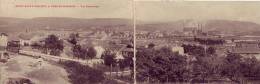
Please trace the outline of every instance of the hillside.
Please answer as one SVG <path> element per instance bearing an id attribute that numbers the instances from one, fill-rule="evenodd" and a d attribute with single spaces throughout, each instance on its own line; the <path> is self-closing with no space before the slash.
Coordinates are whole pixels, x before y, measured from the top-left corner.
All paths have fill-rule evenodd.
<path id="1" fill-rule="evenodd" d="M 223 33 L 240 34 L 260 35 L 260 25 L 256 23 L 252 22 L 240 21 L 222 20 L 206 20 L 208 21 L 204 21 L 200 23 L 203 24 L 203 28 L 202 26 L 203 31 L 211 31 L 215 30 L 225 32 Z M 165 31 L 181 31 L 183 30 L 184 20 L 179 20 L 181 21 L 169 22 L 160 22 L 156 23 L 154 22 L 152 23 L 138 24 L 137 29 L 139 30 L 152 31 L 156 30 Z"/>
<path id="2" fill-rule="evenodd" d="M 26 28 L 27 29 L 33 30 L 46 29 L 48 26 L 48 29 L 53 30 L 65 29 L 76 30 L 80 29 L 81 30 L 88 30 L 91 28 L 109 28 L 113 30 L 115 28 L 120 27 L 120 29 L 125 30 L 129 30 L 131 29 L 132 21 L 128 19 L 112 18 L 103 18 L 85 19 L 77 18 L 59 17 L 41 17 L 29 19 L 14 18 L 6 17 L 0 17 L 0 31 L 14 31 Z"/>

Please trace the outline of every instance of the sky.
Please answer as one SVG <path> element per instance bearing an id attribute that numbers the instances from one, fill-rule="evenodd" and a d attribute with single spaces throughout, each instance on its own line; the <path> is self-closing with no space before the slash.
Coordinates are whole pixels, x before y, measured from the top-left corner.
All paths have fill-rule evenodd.
<path id="1" fill-rule="evenodd" d="M 24 18 L 43 17 L 65 17 L 84 18 L 132 18 L 132 1 L 130 0 L 0 0 L 0 17 L 13 17 Z M 30 4 L 39 5 L 47 4 L 50 5 L 68 5 L 66 4 L 72 5 L 84 5 L 99 6 L 96 8 L 97 7 L 79 8 L 29 8 L 19 7 L 15 7 L 15 5 L 32 5 Z"/>
<path id="2" fill-rule="evenodd" d="M 161 0 L 163 1 L 155 0 L 135 0 L 136 19 L 142 21 L 175 21 L 185 19 L 205 20 L 212 19 L 225 19 L 229 20 L 250 21 L 260 23 L 260 2 L 226 2 L 228 1 L 222 2 L 221 1 L 215 2 L 204 2 L 206 1 L 194 2 L 190 1 L 190 2 L 179 1 L 169 0 Z M 0 0 L 0 17 L 15 17 L 22 18 L 45 17 L 64 17 L 85 18 L 125 18 L 132 19 L 132 0 Z M 100 6 L 97 8 L 93 7 L 87 8 L 18 8 L 14 5 L 24 5 L 26 4 L 54 4 L 58 5 L 71 4 L 77 4 L 75 5 L 82 4 L 93 5 Z"/>
<path id="3" fill-rule="evenodd" d="M 136 2 L 136 16 L 137 20 L 144 21 L 157 21 L 161 22 L 174 21 L 186 19 L 191 19 L 201 21 L 209 20 L 214 19 L 234 20 L 243 21 L 249 21 L 253 22 L 260 23 L 260 2 L 226 2 L 228 1 L 223 2 L 219 1 L 220 2 L 189 2 L 177 1 L 173 2 L 167 1 L 150 1 L 142 0 L 144 1 L 140 1 Z"/>

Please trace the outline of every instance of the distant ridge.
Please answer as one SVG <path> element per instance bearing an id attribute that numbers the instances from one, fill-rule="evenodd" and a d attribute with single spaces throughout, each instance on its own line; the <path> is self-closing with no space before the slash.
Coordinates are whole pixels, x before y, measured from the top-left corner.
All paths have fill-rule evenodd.
<path id="1" fill-rule="evenodd" d="M 61 17 L 40 17 L 29 19 L 16 18 L 8 17 L 0 17 L 0 31 L 14 31 L 18 29 L 24 28 L 28 28 L 32 30 L 37 30 L 46 28 L 47 26 L 51 29 L 73 29 L 75 30 L 80 29 L 87 30 L 91 28 L 89 27 L 94 27 L 99 28 L 97 27 L 105 28 L 103 27 L 112 29 L 118 27 L 119 27 L 123 30 L 130 30 L 130 26 L 132 26 L 132 22 L 130 19 L 114 18 L 97 18 L 89 19 L 79 18 Z"/>
<path id="2" fill-rule="evenodd" d="M 221 31 L 227 33 L 235 34 L 239 34 L 260 35 L 260 26 L 259 24 L 253 22 L 241 21 L 223 20 L 206 20 L 208 21 L 204 21 L 200 24 L 203 24 L 203 31 Z M 178 20 L 180 21 L 168 22 L 160 22 L 156 23 L 156 22 L 151 23 L 139 24 L 137 25 L 137 29 L 141 30 L 150 31 L 158 30 L 165 31 L 182 31 L 183 27 L 184 20 Z M 259 34 L 257 34 L 258 32 Z"/>

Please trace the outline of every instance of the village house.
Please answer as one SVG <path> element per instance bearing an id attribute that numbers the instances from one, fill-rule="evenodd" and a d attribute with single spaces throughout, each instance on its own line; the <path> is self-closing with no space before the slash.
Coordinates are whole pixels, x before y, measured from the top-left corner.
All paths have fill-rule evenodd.
<path id="1" fill-rule="evenodd" d="M 1 33 L 0 38 L 0 46 L 2 46 L 6 47 L 8 42 L 8 38 L 7 34 L 3 33 Z"/>
<path id="2" fill-rule="evenodd" d="M 246 47 L 244 48 L 235 48 L 231 49 L 231 52 L 234 53 L 242 55 L 258 55 L 259 54 L 260 56 L 260 48 L 252 48 Z"/>
<path id="3" fill-rule="evenodd" d="M 132 33 L 128 32 L 116 32 L 110 35 L 110 36 L 115 39 L 121 39 L 128 38 L 132 37 Z"/>
<path id="4" fill-rule="evenodd" d="M 31 43 L 31 41 L 30 41 L 32 37 L 33 36 L 27 35 L 21 35 L 19 36 L 20 40 L 20 44 L 23 46 L 29 46 Z"/>
<path id="5" fill-rule="evenodd" d="M 45 39 L 43 38 L 47 38 L 47 36 L 39 34 L 21 34 L 18 36 L 20 40 L 19 39 L 21 46 L 28 46 L 33 44 L 34 43 L 40 42 L 41 41 Z"/>
<path id="6" fill-rule="evenodd" d="M 134 48 L 127 48 L 126 45 L 118 44 L 113 44 L 115 45 L 110 45 L 104 46 L 105 48 L 105 52 L 102 54 L 106 54 L 109 55 L 114 54 L 115 55 L 115 59 L 120 60 L 125 59 L 125 57 L 133 57 L 133 52 L 134 54 L 133 49 Z"/>
<path id="7" fill-rule="evenodd" d="M 245 57 L 250 57 L 254 56 L 258 59 L 260 59 L 260 42 L 256 41 L 239 41 L 241 42 L 236 42 L 236 46 L 230 49 L 229 48 L 229 52 L 239 54 Z"/>
<path id="8" fill-rule="evenodd" d="M 95 46 L 94 48 L 96 52 L 96 56 L 95 57 L 99 59 L 100 59 L 104 51 L 105 51 L 103 47 L 99 46 Z"/>
<path id="9" fill-rule="evenodd" d="M 260 48 L 260 42 L 258 41 L 242 41 L 238 42 L 234 42 L 236 43 L 236 47 L 241 48 Z"/>
<path id="10" fill-rule="evenodd" d="M 0 36 L 0 59 L 4 59 L 8 58 L 6 55 L 7 52 L 6 51 L 7 46 L 8 42 L 8 38 L 7 34 L 3 33 L 1 33 Z"/>
<path id="11" fill-rule="evenodd" d="M 146 34 L 136 34 L 136 38 L 139 39 L 146 39 Z"/>
<path id="12" fill-rule="evenodd" d="M 175 52 L 181 55 L 184 55 L 184 48 L 180 46 L 173 46 L 175 47 L 171 47 L 173 52 Z"/>
<path id="13" fill-rule="evenodd" d="M 106 33 L 103 31 L 98 31 L 94 32 L 88 36 L 96 39 L 101 39 L 99 40 L 106 39 L 108 37 L 107 33 Z"/>
<path id="14" fill-rule="evenodd" d="M 121 48 L 122 49 L 126 46 L 118 44 L 114 44 L 112 45 L 105 45 L 104 47 L 107 54 L 115 54 L 119 52 L 120 50 L 121 52 Z"/>

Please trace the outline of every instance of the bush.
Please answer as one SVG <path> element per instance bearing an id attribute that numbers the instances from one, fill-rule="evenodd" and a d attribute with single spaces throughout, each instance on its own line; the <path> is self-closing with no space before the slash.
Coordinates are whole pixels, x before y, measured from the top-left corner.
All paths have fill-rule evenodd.
<path id="1" fill-rule="evenodd" d="M 9 78 L 6 84 L 36 84 L 34 83 L 29 79 L 25 78 L 24 78 Z"/>
<path id="2" fill-rule="evenodd" d="M 5 63 L 8 61 L 5 59 L 0 59 L 0 62 Z"/>
<path id="3" fill-rule="evenodd" d="M 83 65 L 77 62 L 67 61 L 61 63 L 63 66 L 64 64 L 64 66 L 67 71 L 68 73 L 69 71 L 69 78 L 72 83 L 73 84 L 94 84 L 102 82 L 105 78 L 104 76 L 104 72 L 101 71 L 90 67 L 88 66 Z"/>

